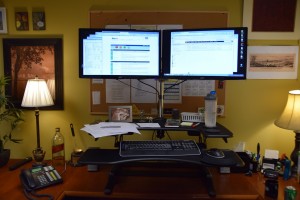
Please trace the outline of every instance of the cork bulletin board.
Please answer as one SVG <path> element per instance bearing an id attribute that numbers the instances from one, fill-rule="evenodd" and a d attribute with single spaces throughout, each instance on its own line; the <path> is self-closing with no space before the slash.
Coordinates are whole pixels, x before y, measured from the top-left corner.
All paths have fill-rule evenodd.
<path id="1" fill-rule="evenodd" d="M 103 28 L 107 25 L 163 25 L 167 24 L 172 25 L 172 24 L 181 25 L 185 28 L 204 28 L 227 27 L 228 16 L 228 12 L 153 12 L 131 11 L 90 11 L 90 28 Z M 92 114 L 108 114 L 108 107 L 116 105 L 112 103 L 106 103 L 106 89 L 105 80 L 100 84 L 93 84 L 91 79 L 90 84 L 90 110 Z M 204 107 L 204 97 L 200 96 L 182 96 L 182 103 L 178 104 L 164 104 L 164 108 L 176 108 L 183 112 L 197 112 L 198 107 Z M 218 98 L 218 105 L 225 105 L 225 81 L 216 81 L 215 87 Z M 139 110 L 143 110 L 147 113 L 150 113 L 151 109 L 157 108 L 157 103 L 135 103 L 135 105 Z M 100 91 L 100 104 L 93 104 L 92 99 L 92 91 Z M 130 105 L 129 103 L 122 104 L 118 103 L 117 105 Z"/>

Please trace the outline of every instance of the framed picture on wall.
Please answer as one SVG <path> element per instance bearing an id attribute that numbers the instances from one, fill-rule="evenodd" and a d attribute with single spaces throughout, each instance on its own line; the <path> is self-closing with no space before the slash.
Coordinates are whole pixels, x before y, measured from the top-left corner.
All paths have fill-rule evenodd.
<path id="1" fill-rule="evenodd" d="M 132 106 L 109 106 L 109 121 L 112 122 L 132 122 Z"/>
<path id="2" fill-rule="evenodd" d="M 33 30 L 46 30 L 45 14 L 45 12 L 32 12 L 32 16 Z"/>
<path id="3" fill-rule="evenodd" d="M 267 12 L 264 13 L 264 15 L 268 15 L 268 19 L 264 18 L 260 18 L 260 21 L 273 29 L 276 27 L 272 27 L 273 25 L 277 26 L 281 26 L 284 22 L 284 18 L 293 14 L 296 14 L 295 19 L 290 18 L 289 23 L 290 25 L 291 19 L 296 22 L 293 24 L 294 28 L 294 31 L 277 32 L 279 30 L 267 31 L 253 31 L 252 28 L 253 23 L 258 23 L 253 21 L 253 15 L 255 11 L 254 4 L 254 0 L 243 0 L 243 26 L 248 28 L 248 39 L 252 39 L 263 40 L 261 39 L 270 40 L 290 40 L 294 39 L 298 41 L 300 32 L 299 25 L 300 25 L 299 21 L 300 19 L 299 11 L 299 2 L 296 7 L 288 6 L 293 4 L 294 0 L 288 1 L 278 1 L 278 2 L 270 0 L 266 1 L 255 1 L 265 5 L 265 8 Z M 281 11 L 280 13 L 276 13 L 276 9 L 271 8 L 274 7 L 280 9 Z M 278 4 L 279 2 L 282 4 L 288 4 L 282 7 Z M 269 23 L 269 20 L 276 22 L 277 23 Z M 285 10 L 285 7 L 294 9 L 292 10 L 289 9 Z M 271 6 L 267 6 L 269 4 L 274 4 Z M 277 15 L 271 14 L 275 12 Z M 285 17 L 281 17 L 282 15 L 286 15 Z M 277 21 L 282 21 L 278 24 Z"/>
<path id="4" fill-rule="evenodd" d="M 12 101 L 16 107 L 21 108 L 21 104 L 28 79 L 34 79 L 37 75 L 37 77 L 46 81 L 51 94 L 54 101 L 54 105 L 49 107 L 42 107 L 39 109 L 52 110 L 63 110 L 63 75 L 62 52 L 62 38 L 3 38 L 4 69 L 5 75 L 10 78 L 10 84 L 5 89 L 6 94 L 10 96 Z"/>
<path id="5" fill-rule="evenodd" d="M 299 46 L 248 46 L 247 72 L 247 79 L 297 79 L 298 71 L 298 58 Z"/>
<path id="6" fill-rule="evenodd" d="M 7 33 L 7 25 L 6 12 L 6 8 L 4 7 L 0 7 L 0 33 Z"/>
<path id="7" fill-rule="evenodd" d="M 21 31 L 28 31 L 29 29 L 28 13 L 27 11 L 25 12 L 15 12 L 15 20 L 16 30 Z"/>

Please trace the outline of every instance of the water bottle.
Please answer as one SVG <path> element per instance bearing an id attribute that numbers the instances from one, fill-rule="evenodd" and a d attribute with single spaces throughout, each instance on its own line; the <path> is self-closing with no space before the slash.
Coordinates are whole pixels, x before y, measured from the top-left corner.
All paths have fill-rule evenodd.
<path id="1" fill-rule="evenodd" d="M 217 109 L 217 100 L 216 93 L 215 91 L 211 91 L 204 99 L 205 99 L 205 116 L 204 120 L 206 128 L 207 127 L 216 127 Z"/>
<path id="2" fill-rule="evenodd" d="M 56 128 L 55 134 L 52 141 L 52 165 L 55 166 L 63 166 L 65 163 L 65 155 L 64 142 L 64 138 L 60 131 L 60 128 Z"/>
<path id="3" fill-rule="evenodd" d="M 291 176 L 291 160 L 286 159 L 284 165 L 285 166 L 284 169 L 283 179 L 286 180 L 288 180 Z"/>

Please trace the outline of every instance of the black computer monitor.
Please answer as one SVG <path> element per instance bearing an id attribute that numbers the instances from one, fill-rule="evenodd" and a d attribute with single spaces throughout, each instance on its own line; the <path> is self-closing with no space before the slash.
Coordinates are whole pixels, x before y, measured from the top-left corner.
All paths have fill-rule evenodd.
<path id="1" fill-rule="evenodd" d="M 187 29 L 165 30 L 163 32 L 162 67 L 162 77 L 166 79 L 169 78 L 181 79 L 216 80 L 223 80 L 246 79 L 247 47 L 247 27 L 234 27 L 232 28 Z"/>
<path id="2" fill-rule="evenodd" d="M 153 30 L 131 30 L 80 28 L 79 31 L 79 78 L 94 78 L 117 79 L 129 78 L 131 79 L 154 78 L 158 78 L 160 74 L 161 64 L 161 32 Z"/>

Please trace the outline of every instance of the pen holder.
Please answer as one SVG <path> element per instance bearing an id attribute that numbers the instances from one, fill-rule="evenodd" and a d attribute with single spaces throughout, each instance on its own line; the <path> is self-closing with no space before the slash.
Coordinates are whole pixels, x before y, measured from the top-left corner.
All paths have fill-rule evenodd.
<path id="1" fill-rule="evenodd" d="M 82 151 L 73 151 L 71 154 L 71 163 L 70 161 L 71 166 L 76 167 L 81 166 L 80 162 L 79 164 L 78 161 L 80 157 L 83 153 Z"/>
<path id="2" fill-rule="evenodd" d="M 249 170 L 253 172 L 258 172 L 259 170 L 259 165 L 258 161 L 252 161 L 254 160 L 250 161 L 249 166 Z"/>

